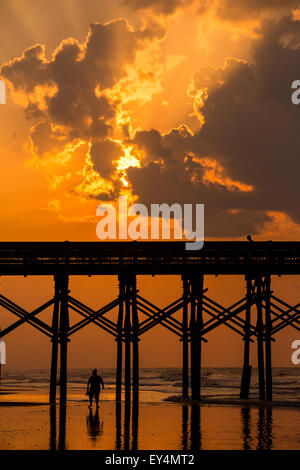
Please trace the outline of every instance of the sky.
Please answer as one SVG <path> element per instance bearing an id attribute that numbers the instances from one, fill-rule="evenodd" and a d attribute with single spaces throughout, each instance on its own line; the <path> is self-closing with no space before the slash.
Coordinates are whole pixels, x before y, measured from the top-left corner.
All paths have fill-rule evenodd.
<path id="1" fill-rule="evenodd" d="M 0 77 L 7 85 L 7 104 L 0 107 L 0 146 L 1 158 L 0 189 L 1 241 L 50 240 L 96 240 L 96 207 L 103 202 L 114 203 L 120 194 L 147 205 L 153 203 L 205 203 L 205 239 L 244 239 L 248 233 L 256 240 L 300 240 L 299 183 L 300 109 L 291 102 L 291 83 L 300 77 L 300 6 L 297 0 L 89 0 L 0 0 Z M 91 326 L 72 340 L 70 351 L 70 367 L 94 366 L 95 356 L 101 367 L 115 366 L 115 342 L 95 327 Z M 26 325 L 7 337 L 9 367 L 48 367 L 50 343 Z M 170 333 L 159 327 L 143 337 L 141 366 L 176 366 L 180 364 L 180 344 Z M 52 296 L 54 282 L 50 278 L 0 279 L 1 292 L 29 309 Z M 213 333 L 204 353 L 204 365 L 239 366 L 241 362 L 242 342 L 225 327 Z M 71 279 L 72 295 L 98 306 L 113 298 L 117 291 L 117 280 L 113 278 Z M 138 278 L 139 288 L 147 298 L 162 306 L 181 296 L 180 278 Z M 205 280 L 212 297 L 226 306 L 242 297 L 245 285 L 244 279 L 218 277 Z M 290 365 L 290 345 L 297 335 L 295 330 L 286 330 L 274 345 L 274 365 Z M 276 278 L 273 284 L 288 302 L 296 302 L 300 286 L 298 279 Z M 0 325 L 3 329 L 13 318 L 2 310 Z"/>

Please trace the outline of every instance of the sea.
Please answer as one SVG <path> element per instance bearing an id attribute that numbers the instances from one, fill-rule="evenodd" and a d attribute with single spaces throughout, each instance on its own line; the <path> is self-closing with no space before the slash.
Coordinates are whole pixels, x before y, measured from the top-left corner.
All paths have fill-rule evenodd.
<path id="1" fill-rule="evenodd" d="M 143 450 L 147 449 L 200 450 L 300 450 L 300 368 L 273 368 L 273 404 L 258 401 L 258 377 L 256 368 L 252 372 L 250 399 L 246 401 L 239 401 L 240 384 L 242 370 L 238 368 L 202 368 L 201 394 L 203 402 L 181 401 L 181 370 L 177 368 L 140 368 L 140 387 L 139 402 L 115 402 L 115 369 L 100 370 L 106 387 L 101 393 L 100 408 L 96 409 L 95 404 L 89 410 L 86 384 L 91 373 L 90 369 L 68 369 L 68 406 L 49 407 L 49 370 L 42 369 L 22 370 L 2 369 L 2 379 L 0 389 L 0 450 L 86 450 L 90 449 Z"/>
<path id="2" fill-rule="evenodd" d="M 159 402 L 179 399 L 181 394 L 181 368 L 140 368 L 140 400 L 144 402 Z M 13 392 L 15 400 L 19 394 L 33 396 L 47 397 L 49 389 L 49 369 L 8 370 L 3 369 L 0 391 Z M 234 399 L 239 397 L 241 377 L 242 372 L 241 368 L 202 368 L 201 393 L 202 398 L 225 399 Z M 300 401 L 300 367 L 281 367 L 273 369 L 273 400 L 291 402 Z M 72 400 L 79 400 L 85 397 L 87 380 L 91 374 L 90 369 L 68 369 L 68 397 Z M 101 371 L 105 386 L 105 391 L 102 395 L 102 400 L 115 400 L 115 369 L 106 368 Z M 258 372 L 255 367 L 252 371 L 250 394 L 249 398 L 258 399 Z"/>

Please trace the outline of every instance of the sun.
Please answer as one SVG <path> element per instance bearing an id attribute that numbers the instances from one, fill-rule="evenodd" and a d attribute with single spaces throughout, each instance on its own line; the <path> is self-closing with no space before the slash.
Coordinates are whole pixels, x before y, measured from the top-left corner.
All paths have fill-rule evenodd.
<path id="1" fill-rule="evenodd" d="M 128 187 L 129 183 L 127 178 L 127 174 L 126 170 L 131 167 L 139 168 L 141 165 L 141 155 L 137 155 L 137 151 L 133 145 L 126 145 L 121 141 L 117 141 L 121 146 L 123 151 L 123 155 L 117 160 L 113 162 L 116 167 L 117 173 L 124 187 Z"/>

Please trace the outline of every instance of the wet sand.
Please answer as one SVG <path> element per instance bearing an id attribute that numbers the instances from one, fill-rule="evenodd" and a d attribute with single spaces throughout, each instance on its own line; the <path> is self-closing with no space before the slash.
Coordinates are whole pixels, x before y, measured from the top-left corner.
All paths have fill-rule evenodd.
<path id="1" fill-rule="evenodd" d="M 109 450 L 113 449 L 192 450 L 200 449 L 207 450 L 278 449 L 291 450 L 300 448 L 300 409 L 297 405 L 263 406 L 258 401 L 248 404 L 212 403 L 192 404 L 176 402 L 150 403 L 143 402 L 136 406 L 115 403 L 111 400 L 102 402 L 98 414 L 95 407 L 90 412 L 87 400 L 69 400 L 66 407 L 50 407 L 43 396 L 18 394 L 17 399 L 11 395 L 3 395 L 0 408 L 0 450 L 23 449 L 29 450 L 66 449 L 73 450 L 104 449 Z"/>

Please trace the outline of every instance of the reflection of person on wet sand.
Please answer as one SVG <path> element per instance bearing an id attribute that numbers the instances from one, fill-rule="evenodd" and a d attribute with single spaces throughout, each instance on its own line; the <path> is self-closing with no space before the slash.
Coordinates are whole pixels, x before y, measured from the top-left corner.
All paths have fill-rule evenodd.
<path id="1" fill-rule="evenodd" d="M 102 420 L 100 425 L 99 413 L 99 409 L 97 408 L 94 416 L 91 408 L 90 411 L 89 415 L 87 418 L 87 422 L 88 434 L 94 439 L 102 435 L 103 431 L 103 422 Z"/>
<path id="2" fill-rule="evenodd" d="M 102 377 L 97 374 L 97 369 L 93 369 L 92 375 L 89 379 L 87 385 L 87 395 L 89 395 L 90 405 L 88 406 L 92 407 L 93 396 L 94 397 L 95 395 L 96 406 L 98 407 L 99 405 L 100 385 L 102 385 L 102 389 L 104 389 L 104 383 Z"/>

